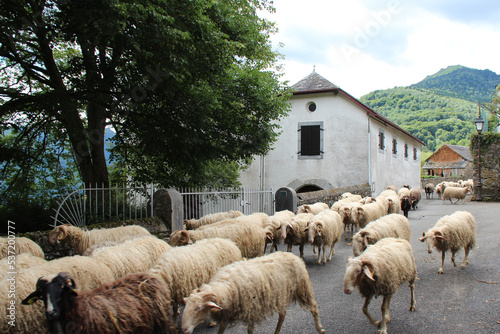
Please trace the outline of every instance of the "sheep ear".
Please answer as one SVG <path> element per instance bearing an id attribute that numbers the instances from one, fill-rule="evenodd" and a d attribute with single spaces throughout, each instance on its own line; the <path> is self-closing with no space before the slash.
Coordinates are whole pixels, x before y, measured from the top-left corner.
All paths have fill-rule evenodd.
<path id="1" fill-rule="evenodd" d="M 67 235 L 67 229 L 66 225 L 63 225 L 59 227 L 59 232 L 57 238 L 57 240 L 62 240 L 66 239 Z"/>
<path id="2" fill-rule="evenodd" d="M 217 311 L 222 310 L 222 307 L 219 306 L 215 303 L 211 301 L 210 301 L 206 303 L 206 306 L 210 307 L 213 310 Z"/>
<path id="3" fill-rule="evenodd" d="M 435 238 L 440 240 L 444 240 L 442 241 L 446 240 L 443 236 L 441 232 L 440 231 L 436 231 L 434 234 Z"/>
<path id="4" fill-rule="evenodd" d="M 36 301 L 40 300 L 42 296 L 40 291 L 36 290 L 23 300 L 22 300 L 21 304 L 24 305 L 31 305 L 35 303 Z"/>
<path id="5" fill-rule="evenodd" d="M 368 265 L 364 264 L 366 265 L 363 265 L 363 272 L 371 281 L 375 281 L 375 279 L 374 279 L 371 271 Z"/>

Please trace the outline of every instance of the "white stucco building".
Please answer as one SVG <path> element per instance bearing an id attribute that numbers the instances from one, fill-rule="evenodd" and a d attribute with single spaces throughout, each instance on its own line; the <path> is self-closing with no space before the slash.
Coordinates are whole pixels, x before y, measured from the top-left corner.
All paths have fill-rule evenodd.
<path id="1" fill-rule="evenodd" d="M 269 155 L 255 157 L 251 166 L 241 174 L 240 179 L 244 187 L 276 190 L 282 187 L 290 187 L 299 192 L 342 187 L 367 183 L 371 185 L 372 195 L 376 196 L 388 185 L 420 187 L 421 148 L 424 143 L 385 118 L 338 87 L 313 71 L 310 75 L 292 86 L 294 92 L 290 100 L 291 106 L 288 116 L 280 122 L 282 132 Z"/>

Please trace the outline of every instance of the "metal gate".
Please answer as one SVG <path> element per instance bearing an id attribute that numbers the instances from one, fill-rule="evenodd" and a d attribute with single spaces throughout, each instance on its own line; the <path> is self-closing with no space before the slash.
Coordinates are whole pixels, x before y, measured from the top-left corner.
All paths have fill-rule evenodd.
<path id="1" fill-rule="evenodd" d="M 230 189 L 180 189 L 178 190 L 182 196 L 184 205 L 184 219 L 197 219 L 208 214 L 220 212 L 225 212 L 231 210 L 238 210 L 247 215 L 257 212 L 263 212 L 269 215 L 274 214 L 274 193 L 272 189 L 266 190 L 255 190 L 246 188 Z"/>

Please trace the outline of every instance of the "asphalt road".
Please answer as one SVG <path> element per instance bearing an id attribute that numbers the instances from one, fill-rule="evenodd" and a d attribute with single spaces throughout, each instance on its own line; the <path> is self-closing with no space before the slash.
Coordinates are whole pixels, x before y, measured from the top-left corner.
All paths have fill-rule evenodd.
<path id="1" fill-rule="evenodd" d="M 446 333 L 462 334 L 475 333 L 500 333 L 500 203 L 485 203 L 471 202 L 469 195 L 463 204 L 451 205 L 435 198 L 427 200 L 424 196 L 416 210 L 409 213 L 412 232 L 411 242 L 417 266 L 419 280 L 416 284 L 416 312 L 409 312 L 410 300 L 410 291 L 407 284 L 402 285 L 391 301 L 391 321 L 388 325 L 388 332 L 392 334 L 403 333 L 407 334 Z M 363 299 L 357 290 L 351 295 L 344 295 L 343 290 L 343 283 L 346 259 L 352 255 L 352 248 L 342 241 L 336 245 L 336 253 L 331 262 L 321 266 L 316 265 L 316 255 L 312 253 L 312 247 L 306 246 L 304 259 L 313 284 L 320 311 L 320 318 L 327 333 L 377 333 L 377 328 L 371 324 L 361 310 Z M 442 256 L 434 250 L 432 254 L 427 253 L 426 244 L 418 241 L 423 231 L 431 227 L 440 217 L 461 210 L 469 211 L 475 216 L 478 227 L 476 248 L 469 254 L 469 265 L 465 268 L 453 267 L 450 253 L 446 256 L 444 274 L 437 274 Z M 289 307 L 281 333 L 315 333 L 313 318 L 308 311 L 295 304 Z M 256 326 L 255 333 L 273 333 L 277 322 L 277 314 Z M 382 318 L 380 309 L 382 298 L 380 297 L 371 301 L 369 311 L 378 319 Z M 227 329 L 225 333 L 247 334 L 246 325 L 238 324 Z M 205 324 L 200 324 L 193 333 L 217 333 L 217 327 L 208 328 Z M 464 255 L 461 250 L 457 255 L 456 261 L 460 264 Z M 298 255 L 298 247 L 294 246 L 293 252 Z M 282 244 L 279 250 L 285 250 Z"/>

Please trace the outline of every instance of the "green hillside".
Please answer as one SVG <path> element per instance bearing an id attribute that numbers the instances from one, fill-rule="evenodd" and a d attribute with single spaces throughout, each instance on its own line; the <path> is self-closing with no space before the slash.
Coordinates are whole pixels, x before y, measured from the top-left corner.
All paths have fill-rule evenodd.
<path id="1" fill-rule="evenodd" d="M 458 65 L 454 66 L 450 66 L 437 72 L 436 74 L 428 76 L 419 83 L 409 86 L 409 88 L 432 90 L 435 94 L 463 99 L 478 103 L 478 101 L 486 103 L 490 102 L 495 89 L 496 85 L 500 84 L 500 76 L 489 70 L 483 70 L 473 69 Z"/>
<path id="2" fill-rule="evenodd" d="M 490 102 L 495 88 L 495 84 L 499 84 L 499 76 L 488 70 L 475 70 L 460 66 L 452 66 L 433 74 L 417 84 L 406 87 L 400 87 L 384 90 L 378 90 L 361 97 L 360 101 L 371 107 L 376 111 L 426 143 L 425 151 L 433 151 L 444 143 L 468 146 L 471 133 L 475 132 L 474 121 L 478 114 L 478 106 L 477 101 Z"/>

